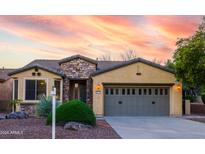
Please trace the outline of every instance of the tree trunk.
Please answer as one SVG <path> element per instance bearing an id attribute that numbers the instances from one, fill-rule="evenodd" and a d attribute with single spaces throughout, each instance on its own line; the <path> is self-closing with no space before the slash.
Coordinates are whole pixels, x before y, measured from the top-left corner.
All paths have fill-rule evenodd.
<path id="1" fill-rule="evenodd" d="M 200 95 L 199 94 L 196 98 L 197 103 L 203 104 L 203 103 L 202 99 Z"/>

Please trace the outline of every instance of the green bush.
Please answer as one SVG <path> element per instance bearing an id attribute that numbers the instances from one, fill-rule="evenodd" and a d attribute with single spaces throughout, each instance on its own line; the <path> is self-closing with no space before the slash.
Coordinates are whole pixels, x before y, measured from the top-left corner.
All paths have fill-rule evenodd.
<path id="1" fill-rule="evenodd" d="M 47 97 L 43 95 L 43 96 L 40 97 L 40 101 L 37 106 L 37 112 L 38 116 L 43 117 L 47 117 L 52 110 L 52 97 L 50 96 Z M 56 108 L 59 104 L 58 101 L 57 103 L 56 101 Z"/>
<path id="2" fill-rule="evenodd" d="M 79 122 L 86 124 L 93 125 L 97 124 L 96 123 L 96 118 L 93 112 L 85 103 L 80 101 L 81 100 L 70 100 L 72 101 L 67 101 L 65 102 L 56 109 L 56 123 L 59 124 L 57 123 L 63 124 L 70 121 Z M 47 124 L 51 124 L 52 122 L 52 114 L 50 113 L 47 119 Z"/>

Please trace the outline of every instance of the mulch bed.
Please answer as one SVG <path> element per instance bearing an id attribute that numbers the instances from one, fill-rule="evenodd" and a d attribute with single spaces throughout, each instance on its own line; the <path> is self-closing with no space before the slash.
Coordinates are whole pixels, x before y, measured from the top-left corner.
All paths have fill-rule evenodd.
<path id="1" fill-rule="evenodd" d="M 46 121 L 45 119 L 39 118 L 29 118 L 27 119 L 18 119 L 0 120 L 0 139 L 49 139 L 51 138 L 52 130 L 51 126 L 49 126 L 45 125 Z M 105 120 L 97 120 L 97 124 L 94 128 L 87 130 L 73 131 L 75 130 L 64 130 L 63 126 L 57 126 L 56 129 L 56 138 L 61 139 L 119 139 L 120 137 L 113 129 Z"/>

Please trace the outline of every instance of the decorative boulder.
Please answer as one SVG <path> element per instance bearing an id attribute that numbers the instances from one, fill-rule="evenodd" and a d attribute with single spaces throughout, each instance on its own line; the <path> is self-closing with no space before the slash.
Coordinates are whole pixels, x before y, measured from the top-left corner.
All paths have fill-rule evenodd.
<path id="1" fill-rule="evenodd" d="M 69 122 L 65 124 L 64 129 L 75 130 L 75 131 L 82 130 L 87 130 L 93 128 L 91 127 L 93 126 L 84 124 L 77 122 Z"/>
<path id="2" fill-rule="evenodd" d="M 30 116 L 26 113 L 24 112 L 13 112 L 11 113 L 7 115 L 6 114 L 6 119 L 26 119 Z"/>
<path id="3" fill-rule="evenodd" d="M 5 118 L 5 116 L 0 116 L 0 120 L 4 120 Z"/>

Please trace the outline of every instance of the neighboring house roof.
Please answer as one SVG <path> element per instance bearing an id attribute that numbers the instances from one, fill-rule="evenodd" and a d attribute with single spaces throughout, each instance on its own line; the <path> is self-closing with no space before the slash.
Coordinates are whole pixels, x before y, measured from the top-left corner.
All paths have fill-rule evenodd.
<path id="1" fill-rule="evenodd" d="M 16 69 L 6 69 L 2 68 L 4 69 L 0 69 L 0 82 L 3 82 L 11 78 L 9 76 L 8 74 Z"/>
<path id="2" fill-rule="evenodd" d="M 75 56 L 71 56 L 63 59 L 59 61 L 59 64 L 61 64 L 72 60 L 75 59 L 79 58 L 94 64 L 97 64 L 97 61 L 93 59 L 80 55 L 73 55 Z"/>
<path id="3" fill-rule="evenodd" d="M 111 71 L 115 69 L 123 67 L 129 65 L 139 62 L 142 62 L 143 63 L 159 69 L 166 71 L 170 73 L 176 74 L 175 73 L 174 71 L 167 68 L 166 67 L 159 64 L 157 64 L 153 62 L 146 60 L 142 58 L 135 58 L 137 59 L 133 59 L 129 61 L 125 61 L 111 67 L 100 70 L 93 73 L 92 76 L 95 76 L 106 72 Z"/>

